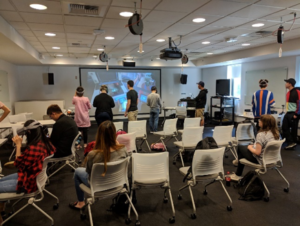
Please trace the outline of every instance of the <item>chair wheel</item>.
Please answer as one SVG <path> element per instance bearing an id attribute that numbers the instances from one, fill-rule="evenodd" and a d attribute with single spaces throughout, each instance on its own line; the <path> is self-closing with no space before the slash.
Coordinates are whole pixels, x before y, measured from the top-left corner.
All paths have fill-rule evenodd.
<path id="1" fill-rule="evenodd" d="M 128 217 L 125 221 L 125 222 L 127 225 L 131 223 L 131 219 L 129 218 Z"/>
<path id="2" fill-rule="evenodd" d="M 171 217 L 170 219 L 169 217 L 169 223 L 171 224 L 175 223 L 175 217 Z"/>
<path id="3" fill-rule="evenodd" d="M 80 160 L 79 159 L 78 164 L 81 164 L 83 162 Z"/>
<path id="4" fill-rule="evenodd" d="M 182 200 L 182 195 L 180 194 L 178 194 L 178 198 L 177 196 L 178 200 Z"/>
<path id="5" fill-rule="evenodd" d="M 176 161 L 173 161 L 173 165 L 176 165 Z"/>
<path id="6" fill-rule="evenodd" d="M 59 206 L 59 203 L 57 203 L 53 205 L 53 210 L 57 210 Z"/>
<path id="7" fill-rule="evenodd" d="M 8 216 L 10 216 L 14 214 L 16 212 L 12 211 L 8 213 Z"/>
<path id="8" fill-rule="evenodd" d="M 163 201 L 164 203 L 168 203 L 168 198 L 165 197 Z"/>
<path id="9" fill-rule="evenodd" d="M 206 190 L 203 192 L 203 195 L 207 195 L 208 194 Z"/>
<path id="10" fill-rule="evenodd" d="M 264 201 L 267 202 L 269 202 L 269 197 L 264 197 Z"/>
<path id="11" fill-rule="evenodd" d="M 232 211 L 232 207 L 231 206 L 227 206 L 227 210 L 230 211 Z"/>
<path id="12" fill-rule="evenodd" d="M 289 188 L 284 188 L 284 192 L 288 193 L 289 192 Z"/>
<path id="13" fill-rule="evenodd" d="M 81 220 L 85 220 L 87 216 L 85 214 L 81 214 L 80 216 Z"/>
<path id="14" fill-rule="evenodd" d="M 135 224 L 135 226 L 140 226 L 141 225 L 140 221 L 137 220 Z"/>
<path id="15" fill-rule="evenodd" d="M 192 213 L 194 214 L 191 214 L 191 219 L 196 219 L 196 214 Z"/>

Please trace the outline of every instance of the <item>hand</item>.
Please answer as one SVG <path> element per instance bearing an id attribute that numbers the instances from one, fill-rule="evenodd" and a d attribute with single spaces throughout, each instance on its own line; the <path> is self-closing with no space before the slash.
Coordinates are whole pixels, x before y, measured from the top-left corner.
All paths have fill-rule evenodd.
<path id="1" fill-rule="evenodd" d="M 249 149 L 253 148 L 253 145 L 250 144 L 250 146 L 249 144 L 247 148 Z"/>
<path id="2" fill-rule="evenodd" d="M 292 117 L 296 119 L 297 117 L 297 115 L 295 115 Z"/>
<path id="3" fill-rule="evenodd" d="M 124 117 L 127 117 L 128 113 L 126 111 L 124 114 Z"/>
<path id="4" fill-rule="evenodd" d="M 17 135 L 16 136 L 12 138 L 12 140 L 16 145 L 17 147 L 21 147 L 22 145 L 22 141 L 23 139 Z"/>

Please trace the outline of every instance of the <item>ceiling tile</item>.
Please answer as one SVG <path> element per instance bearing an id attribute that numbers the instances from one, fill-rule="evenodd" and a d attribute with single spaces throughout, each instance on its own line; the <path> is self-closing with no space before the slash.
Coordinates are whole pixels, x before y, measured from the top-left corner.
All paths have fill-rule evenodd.
<path id="1" fill-rule="evenodd" d="M 44 36 L 46 37 L 38 37 L 38 40 L 42 42 L 43 43 L 66 43 L 66 39 L 64 38 L 51 38 Z"/>
<path id="2" fill-rule="evenodd" d="M 20 15 L 24 18 L 25 22 L 34 23 L 51 24 L 63 24 L 63 19 L 61 15 L 46 14 L 34 13 L 27 13 L 21 12 Z"/>
<path id="3" fill-rule="evenodd" d="M 23 20 L 19 14 L 20 13 L 9 11 L 1 11 L 0 14 L 6 21 L 12 21 L 19 22 L 23 22 Z"/>
<path id="4" fill-rule="evenodd" d="M 129 29 L 124 26 L 128 24 L 127 20 L 113 19 L 105 19 L 102 25 L 101 29 L 110 28 L 118 28 L 126 30 Z"/>
<path id="5" fill-rule="evenodd" d="M 30 30 L 30 29 L 27 25 L 26 23 L 22 22 L 9 22 L 15 29 L 20 30 Z"/>
<path id="6" fill-rule="evenodd" d="M 14 8 L 9 1 L 10 0 L 1 0 L 0 3 L 0 10 L 14 10 Z"/>
<path id="7" fill-rule="evenodd" d="M 43 37 L 49 39 L 49 40 L 59 38 L 65 38 L 65 33 L 59 32 L 53 32 L 57 35 L 54 37 L 45 36 L 45 33 L 50 32 L 52 31 L 37 31 L 33 30 L 33 33 L 38 37 Z"/>
<path id="8" fill-rule="evenodd" d="M 28 41 L 40 41 L 35 37 L 23 37 Z"/>
<path id="9" fill-rule="evenodd" d="M 234 27 L 239 26 L 241 25 L 249 22 L 253 20 L 252 19 L 246 18 L 230 17 L 226 17 L 224 18 L 212 23 L 211 25 L 213 26 L 222 27 Z"/>
<path id="10" fill-rule="evenodd" d="M 46 48 L 51 47 L 51 48 L 54 47 L 58 47 L 63 48 L 67 47 L 67 45 L 66 41 L 64 42 L 59 43 L 55 42 L 48 42 L 42 41 L 42 45 Z M 55 51 L 57 50 L 52 50 Z"/>
<path id="11" fill-rule="evenodd" d="M 230 16 L 236 17 L 247 18 L 255 19 L 263 17 L 280 11 L 283 9 L 278 8 L 268 7 L 260 5 L 252 5 L 250 6 L 232 14 Z"/>
<path id="12" fill-rule="evenodd" d="M 39 13 L 44 14 L 60 14 L 61 16 L 61 5 L 60 1 L 51 1 L 39 0 L 35 0 L 34 3 L 42 4 L 47 6 L 47 10 L 42 10 L 38 11 Z M 37 10 L 30 8 L 30 6 L 28 6 L 34 2 L 31 0 L 11 0 L 16 7 L 18 11 L 22 12 L 26 12 L 37 13 Z"/>
<path id="13" fill-rule="evenodd" d="M 113 6 L 117 6 L 128 7 L 134 9 L 134 2 L 136 1 L 130 0 L 113 0 L 112 5 Z M 162 0 L 153 0 L 149 1 L 143 1 L 142 6 L 143 9 L 152 9 Z M 137 9 L 139 9 L 140 5 L 139 0 L 137 3 Z"/>
<path id="14" fill-rule="evenodd" d="M 187 24 L 191 26 L 194 26 L 199 28 L 205 26 L 206 26 L 222 18 L 221 16 L 217 16 L 205 15 L 197 11 L 193 13 L 188 15 L 188 16 L 184 18 L 177 23 L 182 24 Z M 195 18 L 205 18 L 206 20 L 205 22 L 199 23 L 194 23 L 192 20 Z"/>
<path id="15" fill-rule="evenodd" d="M 119 7 L 110 7 L 106 16 L 106 18 L 113 19 L 118 19 L 128 21 L 129 18 L 123 17 L 118 14 L 121 12 L 130 12 L 134 13 L 134 9 L 133 7 L 129 8 Z M 150 11 L 151 10 L 147 10 L 143 8 L 142 11 L 142 17 L 146 16 Z M 138 12 L 139 13 L 140 13 L 139 9 Z"/>
<path id="16" fill-rule="evenodd" d="M 68 53 L 68 48 L 66 47 L 61 47 L 61 49 L 57 50 L 52 49 L 52 46 L 48 46 L 46 47 L 45 45 L 45 50 L 46 48 L 47 52 L 60 53 Z"/>
<path id="17" fill-rule="evenodd" d="M 45 24 L 31 23 L 27 23 L 29 27 L 33 30 L 36 30 L 48 32 L 64 32 L 64 27 L 63 25 L 49 24 Z"/>
<path id="18" fill-rule="evenodd" d="M 186 16 L 186 13 L 177 12 L 173 12 L 161 11 L 154 10 L 142 21 L 147 22 L 153 22 L 162 23 L 160 22 L 169 23 L 174 23 L 179 20 Z"/>
<path id="19" fill-rule="evenodd" d="M 90 48 L 80 47 L 69 47 L 68 50 L 69 48 L 69 52 L 74 53 L 88 53 Z"/>
<path id="20" fill-rule="evenodd" d="M 63 18 L 65 18 L 65 24 L 68 25 L 85 26 L 94 27 L 96 29 L 101 25 L 102 19 L 103 18 L 96 17 L 78 16 L 73 16 L 67 15 Z"/>
<path id="21" fill-rule="evenodd" d="M 93 40 L 97 37 L 95 35 L 91 34 L 87 34 L 71 33 L 67 33 L 67 38 L 69 39 L 73 39 L 88 40 Z"/>
<path id="22" fill-rule="evenodd" d="M 18 30 L 18 33 L 22 35 L 23 37 L 27 36 L 25 37 L 35 37 L 34 33 L 32 31 L 28 30 Z"/>
<path id="23" fill-rule="evenodd" d="M 174 12 L 181 12 L 188 13 L 203 5 L 208 2 L 210 1 L 208 0 L 196 0 L 180 1 L 168 0 L 164 0 L 154 9 L 157 10 L 167 11 Z"/>
<path id="24" fill-rule="evenodd" d="M 93 40 L 89 40 L 85 39 L 87 40 L 73 39 L 67 39 L 67 42 L 70 43 L 74 43 L 87 44 L 91 45 L 93 42 Z"/>
<path id="25" fill-rule="evenodd" d="M 71 33 L 78 33 L 93 34 L 93 30 L 98 28 L 93 27 L 81 26 L 76 26 L 66 25 L 65 28 L 66 32 Z"/>
<path id="26" fill-rule="evenodd" d="M 262 5 L 272 7 L 277 7 L 288 8 L 298 4 L 299 6 L 299 0 L 262 0 L 259 2 L 255 4 L 260 5 Z"/>
<path id="27" fill-rule="evenodd" d="M 66 2 L 79 4 L 92 5 L 105 5 L 105 6 L 109 5 L 111 0 L 100 0 L 102 1 L 96 0 L 69 0 Z"/>

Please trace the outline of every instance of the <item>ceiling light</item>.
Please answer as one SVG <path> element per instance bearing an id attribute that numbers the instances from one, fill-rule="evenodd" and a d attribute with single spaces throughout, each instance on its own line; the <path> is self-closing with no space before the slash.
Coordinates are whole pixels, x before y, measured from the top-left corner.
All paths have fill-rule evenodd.
<path id="1" fill-rule="evenodd" d="M 104 51 L 104 49 L 100 48 L 98 49 L 96 50 L 98 51 Z"/>
<path id="2" fill-rule="evenodd" d="M 204 41 L 206 42 L 202 42 L 202 44 L 210 44 L 210 42 L 208 41 Z"/>
<path id="3" fill-rule="evenodd" d="M 158 60 L 160 60 L 160 58 L 155 58 Z"/>
<path id="4" fill-rule="evenodd" d="M 53 33 L 52 33 L 45 33 L 46 37 L 47 36 L 53 37 L 57 35 Z"/>
<path id="5" fill-rule="evenodd" d="M 215 54 L 213 53 L 206 53 L 209 55 Z"/>
<path id="6" fill-rule="evenodd" d="M 262 23 L 255 23 L 257 24 L 253 24 L 252 27 L 261 27 L 265 25 Z"/>
<path id="7" fill-rule="evenodd" d="M 56 56 L 60 57 L 64 56 L 62 54 L 57 54 Z"/>
<path id="8" fill-rule="evenodd" d="M 158 39 L 155 41 L 160 42 L 164 42 L 166 40 L 164 39 Z"/>
<path id="9" fill-rule="evenodd" d="M 200 23 L 205 21 L 207 19 L 203 18 L 197 18 L 193 19 L 193 22 L 196 23 Z"/>
<path id="10" fill-rule="evenodd" d="M 47 8 L 47 6 L 39 4 L 30 4 L 30 7 L 37 10 L 46 10 Z"/>
<path id="11" fill-rule="evenodd" d="M 142 54 L 144 51 L 145 50 L 142 50 Z M 137 52 L 139 52 L 140 53 L 139 49 Z"/>
<path id="12" fill-rule="evenodd" d="M 115 38 L 111 36 L 107 36 L 106 38 L 105 36 L 105 39 L 110 40 L 114 40 Z"/>
<path id="13" fill-rule="evenodd" d="M 242 46 L 249 46 L 251 44 L 249 43 L 246 43 L 242 44 Z"/>
<path id="14" fill-rule="evenodd" d="M 123 17 L 130 17 L 134 14 L 131 12 L 120 12 L 119 15 Z"/>
<path id="15" fill-rule="evenodd" d="M 60 47 L 52 47 L 52 49 L 60 49 Z"/>

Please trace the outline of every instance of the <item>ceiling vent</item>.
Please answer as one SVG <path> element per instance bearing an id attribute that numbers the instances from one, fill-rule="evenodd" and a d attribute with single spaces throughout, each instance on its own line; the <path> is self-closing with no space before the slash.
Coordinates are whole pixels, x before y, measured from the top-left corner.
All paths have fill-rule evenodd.
<path id="1" fill-rule="evenodd" d="M 92 46 L 90 44 L 78 43 L 70 43 L 69 42 L 68 47 L 76 47 L 85 48 L 89 48 Z"/>
<path id="2" fill-rule="evenodd" d="M 69 7 L 69 13 L 84 15 L 98 15 L 99 13 L 99 7 L 97 6 L 86 5 L 76 4 L 70 4 Z"/>
<path id="3" fill-rule="evenodd" d="M 251 33 L 240 35 L 243 37 L 259 38 L 260 38 L 271 35 L 273 32 L 271 31 L 258 31 L 256 32 Z"/>

